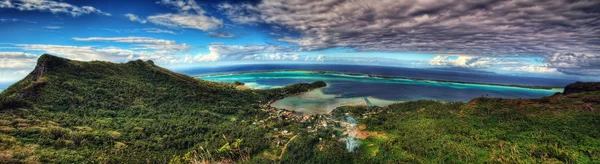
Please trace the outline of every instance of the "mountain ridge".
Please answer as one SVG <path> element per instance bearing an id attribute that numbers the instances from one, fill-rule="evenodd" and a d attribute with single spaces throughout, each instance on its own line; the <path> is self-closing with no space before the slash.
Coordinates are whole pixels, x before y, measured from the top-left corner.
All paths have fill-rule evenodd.
<path id="1" fill-rule="evenodd" d="M 319 87 L 323 87 L 324 83 L 298 84 L 271 90 L 257 90 L 239 89 L 238 84 L 204 81 L 186 75 L 175 73 L 155 65 L 150 61 L 138 60 L 120 64 L 100 61 L 85 62 L 66 59 L 46 54 L 39 58 L 35 69 L 23 79 L 12 85 L 0 94 L 0 140 L 11 141 L 4 145 L 0 144 L 0 153 L 9 152 L 16 155 L 0 161 L 19 162 L 33 162 L 25 157 L 42 158 L 36 162 L 49 163 L 74 163 L 95 161 L 137 163 L 145 160 L 168 162 L 172 155 L 182 153 L 197 144 L 216 151 L 221 145 L 240 139 L 246 140 L 239 145 L 248 148 L 245 153 L 252 153 L 266 148 L 265 129 L 241 128 L 250 126 L 249 121 L 257 117 L 263 117 L 268 114 L 261 110 L 261 106 L 266 102 Z M 217 157 L 231 158 L 227 152 L 213 154 Z M 114 145 L 120 145 L 119 153 L 114 153 Z M 36 145 L 38 149 L 27 148 L 28 145 Z M 75 159 L 68 154 L 80 154 Z M 26 149 L 32 149 L 31 152 L 22 152 Z M 104 155 L 91 155 L 103 152 Z M 62 154 L 55 153 L 63 150 Z"/>

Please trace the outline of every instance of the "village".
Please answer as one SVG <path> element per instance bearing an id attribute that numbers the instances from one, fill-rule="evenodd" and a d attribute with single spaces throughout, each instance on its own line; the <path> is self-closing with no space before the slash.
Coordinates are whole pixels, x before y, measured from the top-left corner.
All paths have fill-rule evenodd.
<path id="1" fill-rule="evenodd" d="M 272 107 L 267 104 L 262 106 L 262 110 L 268 113 L 268 117 L 254 120 L 252 124 L 261 128 L 269 129 L 270 133 L 269 134 L 272 139 L 271 147 L 275 149 L 271 155 L 274 158 L 279 158 L 283 155 L 288 144 L 296 138 L 299 134 L 314 135 L 321 133 L 328 133 L 326 138 L 319 138 L 320 142 L 324 140 L 331 140 L 346 143 L 346 145 L 353 144 L 357 141 L 353 140 L 360 138 L 364 139 L 368 136 L 368 132 L 364 133 L 360 133 L 357 123 L 353 117 L 361 118 L 364 119 L 384 111 L 384 109 L 380 107 L 368 105 L 368 99 L 363 106 L 365 109 L 359 113 L 354 113 L 339 111 L 335 111 L 325 114 L 308 114 Z M 354 147 L 347 151 L 352 151 L 356 148 Z M 353 120 L 350 123 L 348 120 L 349 118 Z M 364 129 L 364 125 L 360 128 Z"/>

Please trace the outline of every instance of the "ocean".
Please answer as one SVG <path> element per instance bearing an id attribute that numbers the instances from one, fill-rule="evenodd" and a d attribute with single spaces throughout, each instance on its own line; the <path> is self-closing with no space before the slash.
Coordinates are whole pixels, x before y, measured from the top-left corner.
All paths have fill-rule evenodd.
<path id="1" fill-rule="evenodd" d="M 319 80 L 325 81 L 328 85 L 327 87 L 307 93 L 286 98 L 272 103 L 275 107 L 310 113 L 326 113 L 339 106 L 348 105 L 371 105 L 384 106 L 390 103 L 425 99 L 443 101 L 459 101 L 466 102 L 474 98 L 481 97 L 520 98 L 538 98 L 551 95 L 563 91 L 560 89 L 535 89 L 518 87 L 478 84 L 473 83 L 531 86 L 564 86 L 574 81 L 556 79 L 508 76 L 485 72 L 456 72 L 441 70 L 435 70 L 371 66 L 325 65 L 246 65 L 242 66 L 233 66 L 184 71 L 185 74 L 193 75 L 205 80 L 221 82 L 229 82 L 238 81 L 243 82 L 251 88 L 264 89 L 284 86 L 296 83 L 307 83 Z M 353 74 L 364 74 L 403 77 L 401 78 L 376 78 L 363 75 L 355 75 Z M 353 75 L 346 74 L 315 72 L 317 71 L 325 71 L 352 73 Z M 427 79 L 431 80 L 412 80 L 406 78 Z M 467 83 L 442 82 L 444 81 L 458 81 Z M 291 71 L 292 70 L 317 70 L 315 71 Z"/>
<path id="2" fill-rule="evenodd" d="M 253 65 L 241 65 L 214 67 L 208 67 L 183 70 L 175 70 L 177 72 L 193 76 L 222 73 L 230 73 L 256 71 L 294 70 L 330 71 L 335 72 L 352 73 L 410 78 L 453 81 L 460 81 L 476 83 L 481 83 L 530 86 L 564 86 L 577 81 L 573 80 L 531 77 L 513 76 L 503 75 L 487 72 L 473 72 L 450 69 L 427 69 L 409 68 L 382 66 L 356 65 L 343 65 L 321 64 L 287 64 L 283 65 L 269 64 L 255 64 Z"/>

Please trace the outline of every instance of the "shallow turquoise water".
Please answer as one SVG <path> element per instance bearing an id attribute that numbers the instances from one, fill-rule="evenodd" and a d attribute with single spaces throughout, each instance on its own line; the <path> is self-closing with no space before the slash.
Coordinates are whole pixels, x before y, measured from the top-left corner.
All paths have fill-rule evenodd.
<path id="1" fill-rule="evenodd" d="M 418 86 L 420 90 L 430 92 L 436 89 L 447 88 L 458 89 L 455 91 L 489 91 L 488 95 L 494 91 L 505 92 L 528 93 L 523 95 L 523 98 L 547 96 L 558 92 L 562 92 L 562 89 L 549 90 L 547 89 L 536 89 L 504 86 L 477 84 L 459 83 L 416 80 L 397 78 L 377 78 L 365 76 L 326 73 L 326 74 L 319 73 L 308 71 L 282 71 L 278 72 L 258 72 L 239 74 L 231 74 L 206 76 L 202 76 L 201 79 L 220 82 L 232 82 L 236 80 L 241 82 L 250 83 L 257 88 L 268 88 L 279 87 L 300 82 L 311 82 L 319 80 L 325 81 L 332 86 L 328 88 L 329 91 L 336 90 L 336 85 L 345 84 L 350 84 L 363 83 L 377 86 L 378 85 L 385 84 L 380 88 L 368 88 L 386 93 L 390 88 L 386 84 L 391 84 L 399 86 Z M 360 91 L 360 88 L 348 87 L 350 88 L 342 88 L 349 92 Z M 497 96 L 500 97 L 519 97 L 514 94 L 510 94 L 505 96 Z M 477 97 L 482 95 L 473 95 Z"/>
<path id="2" fill-rule="evenodd" d="M 309 96 L 302 95 L 281 100 L 279 104 L 274 103 L 282 107 L 293 108 L 289 110 L 313 111 L 316 110 L 323 112 L 329 111 L 333 108 L 340 105 L 347 105 L 366 104 L 365 99 L 369 101 L 382 102 L 374 105 L 385 105 L 395 101 L 406 101 L 422 99 L 430 99 L 442 101 L 469 101 L 470 99 L 482 96 L 491 97 L 514 98 L 537 98 L 551 95 L 557 92 L 562 92 L 562 89 L 536 89 L 493 85 L 477 84 L 442 82 L 422 80 L 415 80 L 399 78 L 377 78 L 360 75 L 351 75 L 331 73 L 320 73 L 308 71 L 279 71 L 277 72 L 255 72 L 240 74 L 230 74 L 202 76 L 201 79 L 220 82 L 229 82 L 238 81 L 246 83 L 249 87 L 261 89 L 272 88 L 303 82 L 310 82 L 321 80 L 326 82 L 329 86 Z"/>

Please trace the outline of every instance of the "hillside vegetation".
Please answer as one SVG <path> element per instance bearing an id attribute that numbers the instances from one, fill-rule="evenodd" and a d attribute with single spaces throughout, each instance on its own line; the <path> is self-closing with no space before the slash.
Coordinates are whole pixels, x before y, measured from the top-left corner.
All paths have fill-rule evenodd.
<path id="1" fill-rule="evenodd" d="M 268 147 L 265 129 L 249 127 L 252 121 L 265 116 L 266 112 L 260 110 L 260 106 L 268 101 L 322 86 L 324 82 L 317 82 L 312 84 L 298 84 L 279 89 L 267 90 L 237 89 L 237 84 L 204 81 L 172 72 L 154 65 L 151 61 L 143 61 L 139 60 L 121 64 L 97 61 L 87 62 L 74 61 L 49 55 L 42 55 L 32 73 L 0 94 L 0 161 L 13 162 L 25 162 L 36 161 L 44 163 L 53 162 L 69 163 L 92 162 L 146 163 L 146 161 L 165 163 L 169 161 L 173 155 L 183 153 L 195 146 L 202 146 L 207 149 L 219 149 L 222 145 L 241 139 L 240 146 L 246 155 L 254 154 Z M 215 158 L 228 158 L 233 157 L 227 152 L 213 154 Z"/>
<path id="2" fill-rule="evenodd" d="M 199 163 L 203 162 L 240 163 L 600 163 L 600 91 L 593 88 L 599 83 L 578 83 L 566 88 L 567 94 L 559 94 L 538 99 L 520 99 L 476 98 L 467 103 L 424 100 L 393 104 L 386 107 L 355 106 L 337 108 L 331 114 L 306 116 L 269 107 L 269 103 L 281 98 L 325 86 L 323 81 L 307 84 L 297 84 L 278 89 L 255 90 L 242 87 L 243 83 L 221 83 L 205 81 L 172 72 L 154 65 L 151 61 L 133 61 L 121 64 L 97 61 L 89 62 L 73 61 L 49 55 L 42 55 L 32 73 L 0 94 L 0 163 Z M 356 137 L 357 148 L 349 152 L 346 142 Z M 356 126 L 349 125 L 355 118 Z"/>
<path id="3" fill-rule="evenodd" d="M 287 150 L 281 159 L 281 163 L 449 163 L 600 163 L 600 91 L 589 91 L 563 95 L 559 94 L 539 99 L 519 99 L 481 98 L 474 99 L 467 103 L 457 102 L 442 102 L 427 100 L 422 100 L 393 104 L 386 107 L 370 107 L 366 106 L 342 107 L 336 108 L 330 116 L 318 115 L 296 127 L 295 130 L 301 133 L 287 146 Z M 348 135 L 356 138 L 357 148 L 352 152 L 348 152 Z M 357 123 L 353 130 L 355 135 L 344 126 L 349 117 L 356 119 Z M 254 163 L 265 163 L 273 158 L 255 158 Z M 319 132 L 311 132 L 310 128 L 318 127 Z M 322 126 L 323 121 L 327 122 L 328 126 Z"/>
<path id="4" fill-rule="evenodd" d="M 347 107 L 336 110 L 338 115 L 348 112 L 359 118 L 359 129 L 368 136 L 363 140 L 358 153 L 360 157 L 349 160 L 357 162 L 378 161 L 382 163 L 393 163 L 397 161 L 412 163 L 590 163 L 600 163 L 600 104 L 600 91 L 564 95 L 558 94 L 547 98 L 527 100 L 523 99 L 478 98 L 466 103 L 444 103 L 425 100 L 395 104 L 383 108 L 375 107 Z"/>

